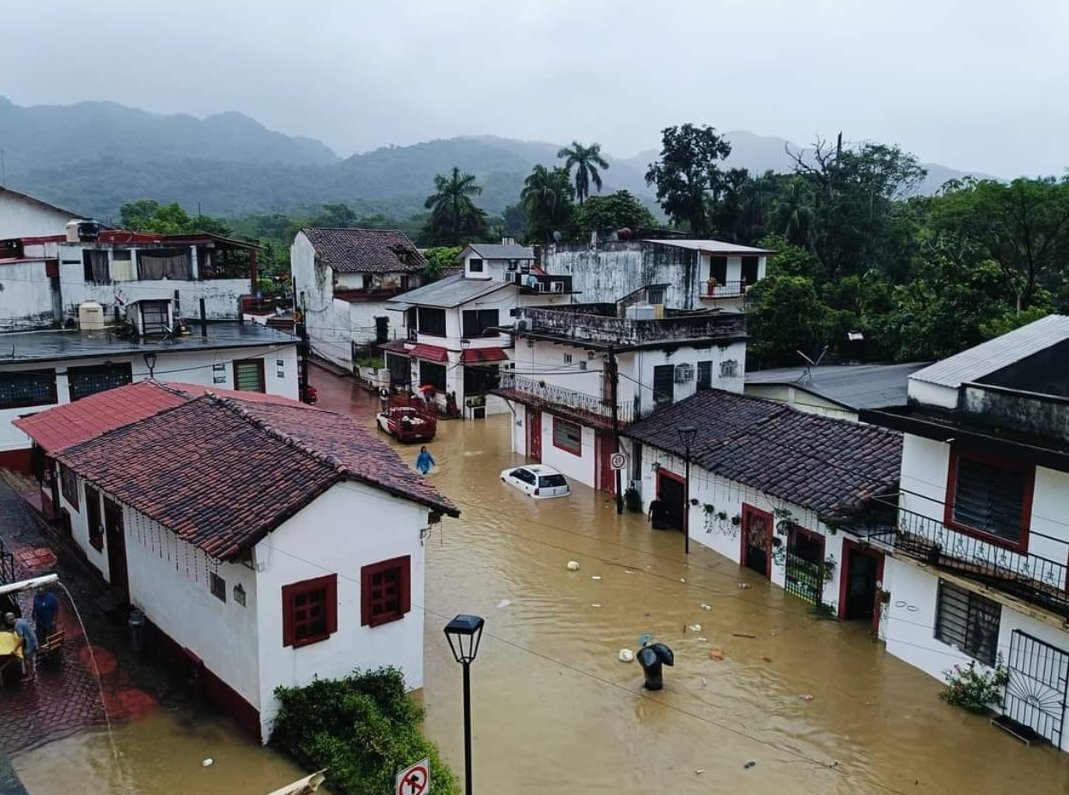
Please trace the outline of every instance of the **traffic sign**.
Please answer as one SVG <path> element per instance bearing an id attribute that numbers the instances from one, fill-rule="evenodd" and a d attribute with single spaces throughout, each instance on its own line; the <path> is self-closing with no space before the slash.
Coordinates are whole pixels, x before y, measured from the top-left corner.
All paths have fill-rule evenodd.
<path id="1" fill-rule="evenodd" d="M 397 773 L 395 783 L 395 795 L 427 795 L 430 791 L 430 775 L 429 758 L 426 758 Z"/>
<path id="2" fill-rule="evenodd" d="M 627 464 L 627 455 L 621 452 L 615 452 L 610 457 L 610 465 L 613 470 L 623 470 Z"/>

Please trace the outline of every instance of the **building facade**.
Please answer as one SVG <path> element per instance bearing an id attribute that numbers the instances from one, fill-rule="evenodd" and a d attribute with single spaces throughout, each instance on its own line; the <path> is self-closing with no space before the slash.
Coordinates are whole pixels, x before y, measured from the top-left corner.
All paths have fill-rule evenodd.
<path id="1" fill-rule="evenodd" d="M 25 236 L 44 236 L 64 234 L 67 224 L 80 218 L 78 214 L 12 189 L 0 186 L 0 241 Z"/>

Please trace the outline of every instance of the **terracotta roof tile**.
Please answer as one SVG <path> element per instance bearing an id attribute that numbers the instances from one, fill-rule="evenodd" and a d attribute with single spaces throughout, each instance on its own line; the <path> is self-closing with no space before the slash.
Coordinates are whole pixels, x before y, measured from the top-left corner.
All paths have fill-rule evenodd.
<path id="1" fill-rule="evenodd" d="M 897 489 L 901 456 L 901 435 L 871 426 L 804 413 L 778 403 L 716 390 L 705 390 L 679 403 L 663 408 L 626 430 L 623 434 L 681 457 L 686 453 L 678 435 L 678 427 L 691 425 L 699 429 L 691 450 L 693 463 L 709 471 L 819 513 L 830 515 L 847 514 L 871 497 Z"/>
<path id="2" fill-rule="evenodd" d="M 305 228 L 300 231 L 309 239 L 323 263 L 337 272 L 348 273 L 410 273 L 422 271 L 427 265 L 426 260 L 408 237 L 402 232 L 394 230 L 348 229 L 344 228 Z"/>

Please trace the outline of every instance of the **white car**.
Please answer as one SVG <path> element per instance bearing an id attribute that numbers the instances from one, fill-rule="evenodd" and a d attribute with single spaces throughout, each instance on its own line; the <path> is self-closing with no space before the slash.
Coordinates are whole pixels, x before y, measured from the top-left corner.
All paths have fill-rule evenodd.
<path id="1" fill-rule="evenodd" d="M 565 476 L 555 469 L 544 465 L 531 464 L 507 469 L 500 472 L 502 481 L 519 489 L 529 496 L 540 499 L 566 496 L 570 495 L 570 488 Z"/>

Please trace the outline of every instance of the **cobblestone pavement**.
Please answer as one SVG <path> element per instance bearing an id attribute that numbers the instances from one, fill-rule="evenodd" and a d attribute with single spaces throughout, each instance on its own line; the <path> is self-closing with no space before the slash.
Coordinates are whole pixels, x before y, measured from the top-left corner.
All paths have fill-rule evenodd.
<path id="1" fill-rule="evenodd" d="M 91 650 L 69 600 L 61 594 L 59 625 L 66 636 L 60 658 L 51 664 L 42 661 L 35 680 L 17 687 L 0 690 L 0 752 L 11 754 L 53 741 L 86 728 L 140 714 L 155 703 L 153 697 L 133 686 L 131 677 L 106 646 L 94 645 Z M 16 577 L 22 579 L 54 571 L 58 573 L 78 604 L 91 635 L 97 644 L 107 641 L 109 646 L 115 646 L 115 633 L 104 630 L 101 618 L 92 607 L 93 595 L 104 587 L 88 575 L 83 564 L 59 544 L 48 526 L 19 495 L 11 483 L 22 486 L 17 476 L 0 478 L 0 533 L 15 559 Z M 32 598 L 28 593 L 19 596 L 23 614 L 29 616 Z M 95 674 L 94 661 L 100 672 L 100 682 Z"/>

